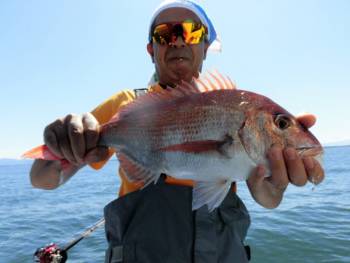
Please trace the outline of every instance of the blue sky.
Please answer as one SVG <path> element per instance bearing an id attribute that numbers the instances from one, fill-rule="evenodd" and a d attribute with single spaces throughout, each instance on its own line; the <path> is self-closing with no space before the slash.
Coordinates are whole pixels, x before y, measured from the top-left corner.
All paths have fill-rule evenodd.
<path id="1" fill-rule="evenodd" d="M 0 109 L 2 113 L 0 144 L 0 157 L 19 157 L 25 150 L 42 143 L 42 131 L 47 124 L 68 113 L 80 113 L 89 111 L 105 99 L 122 89 L 145 87 L 153 71 L 153 65 L 145 50 L 150 16 L 160 0 L 135 1 L 118 0 L 102 1 L 75 0 L 49 1 L 40 0 L 24 1 L 0 1 Z M 331 142 L 350 138 L 350 124 L 348 116 L 350 112 L 350 15 L 350 2 L 345 0 L 329 1 L 325 0 L 241 1 L 201 1 L 212 19 L 222 40 L 224 50 L 219 54 L 208 54 L 203 70 L 216 69 L 234 79 L 240 88 L 257 92 L 268 96 L 295 114 L 306 111 L 318 115 L 318 121 L 312 131 L 323 142 Z"/>

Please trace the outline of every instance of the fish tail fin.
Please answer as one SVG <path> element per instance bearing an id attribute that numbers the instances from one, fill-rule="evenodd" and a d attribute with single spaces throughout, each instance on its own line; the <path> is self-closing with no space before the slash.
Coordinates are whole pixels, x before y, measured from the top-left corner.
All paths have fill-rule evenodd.
<path id="1" fill-rule="evenodd" d="M 32 159 L 36 159 L 53 160 L 60 160 L 62 159 L 58 157 L 52 153 L 46 145 L 40 145 L 26 152 L 22 155 L 22 158 Z"/>
<path id="2" fill-rule="evenodd" d="M 50 161 L 58 161 L 60 162 L 63 174 L 68 175 L 70 175 L 66 178 L 68 178 L 77 171 L 77 166 L 74 165 L 67 160 L 62 158 L 58 157 L 52 153 L 46 145 L 40 145 L 26 152 L 22 155 L 22 158 L 33 159 L 40 159 Z M 64 181 L 63 180 L 60 184 L 64 183 Z"/>
<path id="3" fill-rule="evenodd" d="M 58 157 L 51 152 L 49 148 L 45 145 L 40 145 L 26 152 L 22 155 L 22 158 L 31 159 L 39 159 L 51 161 L 56 161 L 56 160 L 60 161 L 63 173 L 71 173 L 71 171 L 75 169 L 75 166 L 71 164 L 68 160 Z"/>

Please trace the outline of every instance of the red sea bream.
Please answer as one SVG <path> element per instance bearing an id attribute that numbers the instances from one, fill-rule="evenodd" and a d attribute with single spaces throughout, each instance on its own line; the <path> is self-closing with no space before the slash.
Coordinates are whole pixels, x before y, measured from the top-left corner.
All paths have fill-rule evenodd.
<path id="1" fill-rule="evenodd" d="M 251 173 L 253 168 L 260 164 L 268 166 L 266 154 L 271 145 L 277 143 L 283 146 L 294 146 L 301 155 L 319 157 L 322 153 L 322 147 L 316 138 L 288 112 L 268 98 L 252 92 L 236 89 L 234 85 L 229 79 L 218 74 L 209 73 L 207 77 L 194 80 L 193 84 L 184 83 L 174 88 L 169 87 L 158 93 L 153 92 L 142 96 L 122 109 L 109 123 L 102 125 L 99 144 L 114 148 L 121 165 L 130 181 L 142 181 L 146 184 L 157 181 L 161 173 L 167 174 L 179 179 L 190 179 L 195 182 L 193 192 L 193 210 L 207 204 L 210 211 L 220 205 L 230 188 L 231 182 L 246 180 Z M 51 159 L 56 159 L 45 146 L 41 146 L 25 154 L 25 157 Z"/>

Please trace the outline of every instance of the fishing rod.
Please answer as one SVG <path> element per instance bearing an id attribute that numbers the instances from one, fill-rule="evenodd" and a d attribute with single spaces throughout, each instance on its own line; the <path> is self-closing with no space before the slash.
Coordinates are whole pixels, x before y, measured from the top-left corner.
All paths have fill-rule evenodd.
<path id="1" fill-rule="evenodd" d="M 105 218 L 100 218 L 102 219 L 98 220 L 95 224 L 88 228 L 83 232 L 75 238 L 74 238 L 61 248 L 56 244 L 52 243 L 44 247 L 38 248 L 35 252 L 33 256 L 34 260 L 34 262 L 45 263 L 62 263 L 66 262 L 67 258 L 67 251 L 78 243 L 83 239 L 88 236 L 94 231 L 105 223 Z"/>

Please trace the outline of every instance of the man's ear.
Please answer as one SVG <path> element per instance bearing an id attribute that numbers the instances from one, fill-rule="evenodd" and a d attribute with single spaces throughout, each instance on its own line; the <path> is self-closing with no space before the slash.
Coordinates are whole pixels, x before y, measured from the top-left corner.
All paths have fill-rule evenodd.
<path id="1" fill-rule="evenodd" d="M 147 51 L 151 57 L 152 61 L 153 63 L 154 61 L 154 55 L 153 44 L 152 43 L 148 43 L 147 46 Z"/>
<path id="2" fill-rule="evenodd" d="M 204 54 L 203 60 L 205 60 L 206 59 L 207 51 L 209 47 L 209 43 L 206 41 L 205 40 Z"/>

